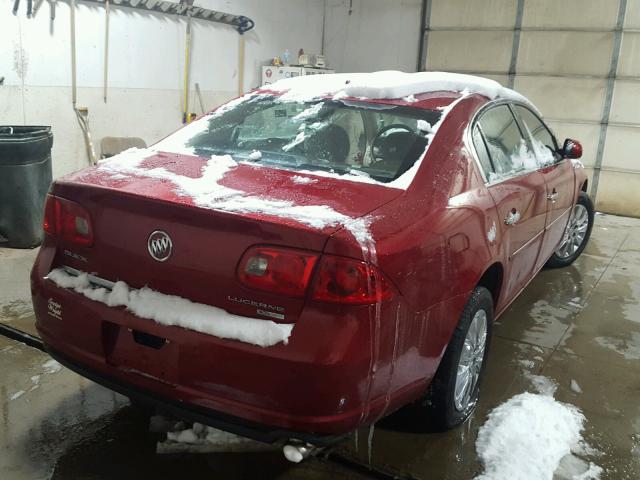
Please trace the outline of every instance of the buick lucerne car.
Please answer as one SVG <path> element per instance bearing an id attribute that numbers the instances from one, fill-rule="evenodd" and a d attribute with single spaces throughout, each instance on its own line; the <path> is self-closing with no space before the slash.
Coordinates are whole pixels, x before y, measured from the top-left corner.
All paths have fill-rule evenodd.
<path id="1" fill-rule="evenodd" d="M 586 247 L 594 219 L 578 141 L 567 139 L 561 145 L 528 99 L 487 79 L 456 74 L 379 72 L 368 74 L 341 74 L 289 79 L 255 90 L 214 110 L 147 149 L 133 149 L 55 181 L 46 200 L 44 228 L 46 236 L 30 276 L 38 330 L 50 354 L 71 369 L 141 403 L 195 421 L 268 442 L 295 440 L 324 446 L 409 404 L 425 409 L 445 429 L 463 423 L 477 403 L 494 322 L 543 267 L 569 266 Z"/>

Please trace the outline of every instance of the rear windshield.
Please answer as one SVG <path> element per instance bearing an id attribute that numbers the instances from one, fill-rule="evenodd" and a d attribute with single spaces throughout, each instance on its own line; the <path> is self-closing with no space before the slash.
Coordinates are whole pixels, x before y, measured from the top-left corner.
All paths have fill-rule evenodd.
<path id="1" fill-rule="evenodd" d="M 253 162 L 269 166 L 297 171 L 330 172 L 337 174 L 361 175 L 385 183 L 392 181 L 408 170 L 422 155 L 430 138 L 430 127 L 440 119 L 441 111 L 398 106 L 330 100 L 317 100 L 309 102 L 288 101 L 269 95 L 254 95 L 221 110 L 198 121 L 208 123 L 205 128 L 198 128 L 196 133 L 186 140 L 185 146 L 193 148 L 197 154 L 202 156 L 228 154 L 237 161 Z"/>

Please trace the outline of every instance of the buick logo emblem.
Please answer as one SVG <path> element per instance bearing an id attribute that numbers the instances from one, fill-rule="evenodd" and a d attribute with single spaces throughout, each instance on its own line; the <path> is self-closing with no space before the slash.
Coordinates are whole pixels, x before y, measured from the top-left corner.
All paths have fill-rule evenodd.
<path id="1" fill-rule="evenodd" d="M 160 262 L 168 260 L 172 252 L 172 243 L 171 239 L 167 233 L 163 231 L 158 230 L 151 233 L 148 239 L 148 251 L 152 258 Z"/>

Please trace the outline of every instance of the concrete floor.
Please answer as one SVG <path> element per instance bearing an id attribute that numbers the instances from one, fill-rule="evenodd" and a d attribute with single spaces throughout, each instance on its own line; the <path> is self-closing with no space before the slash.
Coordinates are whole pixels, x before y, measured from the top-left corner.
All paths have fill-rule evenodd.
<path id="1" fill-rule="evenodd" d="M 598 214 L 590 244 L 580 259 L 567 269 L 542 271 L 497 324 L 480 403 L 474 414 L 464 426 L 448 433 L 435 433 L 399 413 L 377 424 L 369 453 L 368 430 L 357 433 L 360 441 L 350 440 L 341 447 L 341 453 L 367 463 L 370 457 L 376 468 L 407 477 L 422 479 L 470 479 L 483 471 L 475 452 L 476 433 L 490 410 L 520 392 L 533 390 L 531 375 L 543 375 L 558 383 L 556 399 L 578 406 L 588 418 L 584 438 L 595 451 L 580 458 L 566 456 L 554 478 L 567 479 L 584 470 L 590 460 L 605 469 L 602 479 L 640 479 L 640 220 Z M 147 418 L 129 405 L 125 399 L 64 369 L 53 371 L 44 365 L 49 359 L 44 353 L 0 336 L 0 478 L 7 480 L 22 479 L 182 478 L 190 475 L 211 478 L 294 478 L 317 479 L 367 478 L 352 470 L 323 459 L 312 459 L 298 465 L 288 464 L 278 452 L 230 454 L 157 455 L 154 448 L 159 436 L 148 432 Z M 28 272 L 36 252 L 0 249 L 0 321 L 33 333 L 33 315 L 29 303 Z M 582 394 L 570 389 L 572 379 L 579 384 Z M 26 392 L 11 401 L 18 391 Z"/>

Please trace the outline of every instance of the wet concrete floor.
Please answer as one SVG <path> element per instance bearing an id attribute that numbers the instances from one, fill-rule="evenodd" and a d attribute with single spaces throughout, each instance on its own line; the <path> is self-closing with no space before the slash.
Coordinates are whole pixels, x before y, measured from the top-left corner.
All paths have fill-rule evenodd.
<path id="1" fill-rule="evenodd" d="M 368 428 L 358 432 L 358 443 L 353 438 L 341 446 L 341 454 L 366 464 L 370 460 L 379 469 L 401 476 L 420 479 L 471 479 L 483 471 L 474 449 L 477 432 L 490 410 L 520 392 L 534 391 L 533 376 L 541 374 L 559 385 L 554 398 L 580 407 L 587 419 L 584 437 L 593 450 L 581 457 L 565 458 L 554 479 L 569 479 L 585 470 L 590 461 L 604 468 L 603 479 L 640 479 L 640 220 L 598 214 L 590 244 L 582 256 L 571 268 L 542 271 L 497 323 L 480 402 L 475 413 L 462 427 L 445 433 L 431 431 L 428 424 L 420 424 L 403 411 L 376 425 L 369 452 Z M 47 354 L 0 336 L 0 480 L 26 479 L 181 478 L 185 477 L 228 478 L 328 479 L 363 478 L 370 476 L 318 457 L 296 465 L 286 462 L 278 452 L 248 453 L 159 455 L 154 452 L 159 435 L 148 433 L 148 417 L 130 406 L 126 399 L 49 362 Z M 33 333 L 33 314 L 29 304 L 28 272 L 36 251 L 0 250 L 0 321 Z"/>

